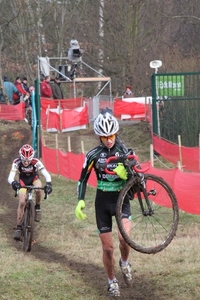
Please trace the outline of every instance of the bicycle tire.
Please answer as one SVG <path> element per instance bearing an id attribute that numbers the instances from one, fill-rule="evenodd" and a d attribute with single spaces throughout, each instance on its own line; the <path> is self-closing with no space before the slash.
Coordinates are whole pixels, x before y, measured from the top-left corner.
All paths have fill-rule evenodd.
<path id="1" fill-rule="evenodd" d="M 137 178 L 132 178 L 129 180 L 121 191 L 119 195 L 116 207 L 116 219 L 120 233 L 128 245 L 136 251 L 147 254 L 154 254 L 159 252 L 166 248 L 172 241 L 177 231 L 179 218 L 179 211 L 176 197 L 170 186 L 160 177 L 150 174 L 144 174 L 145 189 L 142 193 L 144 187 L 139 184 Z M 122 205 L 126 205 L 124 201 L 126 195 L 130 195 L 130 191 L 132 194 L 132 200 L 130 200 L 131 214 L 131 227 L 129 233 L 125 229 L 125 219 L 122 223 Z M 138 198 L 141 197 L 143 206 L 148 210 L 146 203 L 144 200 L 144 192 L 150 193 L 148 196 L 153 211 L 152 215 L 143 215 Z"/>
<path id="2" fill-rule="evenodd" d="M 29 200 L 27 205 L 26 206 L 24 216 L 23 234 L 24 236 L 23 243 L 23 247 L 24 251 L 29 252 L 31 251 L 32 242 L 33 238 L 34 226 L 34 204 L 32 200 Z"/>

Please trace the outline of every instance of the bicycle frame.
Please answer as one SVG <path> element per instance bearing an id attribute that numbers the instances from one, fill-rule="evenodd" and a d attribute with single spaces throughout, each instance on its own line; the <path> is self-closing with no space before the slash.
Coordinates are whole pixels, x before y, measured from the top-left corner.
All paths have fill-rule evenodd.
<path id="1" fill-rule="evenodd" d="M 23 186 L 20 188 L 24 188 L 27 190 L 26 193 L 26 200 L 25 198 L 26 203 L 25 203 L 23 219 L 22 226 L 22 235 L 23 249 L 28 252 L 32 251 L 31 250 L 32 243 L 33 239 L 34 223 L 35 211 L 35 206 L 33 200 L 32 201 L 33 195 L 33 190 L 44 190 L 44 187 L 36 187 L 33 185 L 26 185 L 28 186 Z M 47 193 L 45 193 L 45 195 L 44 199 L 48 198 L 47 197 Z M 18 194 L 18 191 L 16 191 L 15 196 Z"/>
<path id="2" fill-rule="evenodd" d="M 137 177 L 137 181 L 138 187 L 137 191 L 134 191 L 137 193 L 142 213 L 145 216 L 151 216 L 154 212 L 149 200 L 145 185 L 145 181 L 143 179 L 143 174 L 140 174 L 145 172 L 150 168 L 148 167 L 142 169 L 141 167 L 139 168 L 137 167 L 138 161 L 138 156 L 134 154 L 123 157 L 121 158 L 120 158 L 120 162 L 122 160 L 125 167 L 127 167 L 128 173 L 128 179 L 130 179 L 134 177 Z M 110 156 L 106 161 L 105 173 L 110 174 L 117 174 L 113 171 L 107 169 L 109 168 L 107 167 L 110 162 L 114 160 L 114 161 L 119 160 L 119 158 L 119 157 L 114 156 Z M 144 209 L 144 207 L 141 195 L 141 188 L 148 208 L 148 211 Z"/>
<path id="3" fill-rule="evenodd" d="M 122 157 L 109 157 L 106 162 L 97 166 L 104 169 L 107 174 L 116 174 L 113 170 L 117 165 L 117 163 L 123 163 L 127 172 L 127 180 L 119 195 L 116 205 L 116 219 L 119 230 L 126 243 L 136 251 L 147 254 L 154 254 L 161 251 L 168 246 L 174 237 L 178 226 L 179 214 L 177 199 L 170 186 L 160 177 L 148 173 L 142 174 L 148 170 L 148 168 L 140 168 L 136 155 L 125 155 Z M 124 223 L 126 219 L 123 218 L 123 210 L 126 205 L 128 206 L 126 210 L 130 209 L 130 215 L 126 222 L 131 222 L 131 229 L 127 232 Z M 127 202 L 127 196 L 129 198 L 128 205 Z"/>

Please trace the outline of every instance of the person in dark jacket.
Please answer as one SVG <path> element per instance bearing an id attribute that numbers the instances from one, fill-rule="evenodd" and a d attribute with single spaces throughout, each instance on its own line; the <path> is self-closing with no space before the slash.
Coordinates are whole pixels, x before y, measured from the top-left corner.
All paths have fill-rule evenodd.
<path id="1" fill-rule="evenodd" d="M 25 112 L 26 116 L 25 120 L 28 121 L 29 125 L 31 125 L 32 119 L 32 111 L 31 96 L 31 92 L 28 86 L 27 81 L 27 77 L 23 77 L 22 82 L 22 86 L 24 89 L 28 94 L 29 95 L 24 102 L 25 102 Z"/>
<path id="2" fill-rule="evenodd" d="M 130 98 L 134 97 L 133 92 L 132 94 L 131 87 L 130 86 L 126 86 L 126 89 L 123 94 L 123 98 Z"/>
<path id="3" fill-rule="evenodd" d="M 27 77 L 23 77 L 22 81 L 22 85 L 26 92 L 29 93 L 30 93 L 29 88 L 27 82 Z"/>
<path id="4" fill-rule="evenodd" d="M 54 80 L 53 84 L 52 85 L 53 99 L 61 99 L 65 98 L 63 96 L 63 92 L 61 88 L 60 78 L 58 77 L 57 76 Z"/>
<path id="5" fill-rule="evenodd" d="M 30 106 L 30 101 L 31 103 L 30 96 L 30 92 L 27 82 L 27 78 L 25 77 L 23 77 L 22 82 L 22 86 L 27 93 L 28 93 L 29 97 L 27 97 L 26 101 L 25 99 L 26 108 Z"/>

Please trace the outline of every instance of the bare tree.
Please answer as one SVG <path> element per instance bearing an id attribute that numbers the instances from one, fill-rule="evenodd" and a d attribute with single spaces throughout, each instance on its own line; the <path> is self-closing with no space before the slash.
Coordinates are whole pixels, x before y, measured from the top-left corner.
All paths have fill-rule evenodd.
<path id="1" fill-rule="evenodd" d="M 1 0 L 0 20 L 2 45 L 0 66 L 12 79 L 17 75 L 27 75 L 32 83 L 38 73 L 37 66 L 37 56 L 65 57 L 71 39 L 77 39 L 82 49 L 84 49 L 83 60 L 97 70 L 102 70 L 103 74 L 112 78 L 113 95 L 122 93 L 126 84 L 130 84 L 136 96 L 151 94 L 151 84 L 150 79 L 152 71 L 149 66 L 150 61 L 157 59 L 162 60 L 163 64 L 160 72 L 190 71 L 199 70 L 199 54 L 200 42 L 198 38 L 200 23 L 200 2 L 196 0 L 179 0 L 175 1 L 169 0 L 162 1 L 158 0 L 126 0 L 126 2 L 119 0 L 100 1 L 80 0 Z M 99 19 L 103 25 L 103 36 L 99 37 Z M 86 91 L 89 95 L 95 91 L 91 84 Z M 91 70 L 83 70 L 85 76 L 91 76 Z M 98 18 L 101 9 L 101 19 Z"/>

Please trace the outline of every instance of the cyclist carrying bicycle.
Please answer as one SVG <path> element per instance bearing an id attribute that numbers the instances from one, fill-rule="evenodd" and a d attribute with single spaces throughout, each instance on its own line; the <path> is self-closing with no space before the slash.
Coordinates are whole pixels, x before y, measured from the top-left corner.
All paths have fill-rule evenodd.
<path id="1" fill-rule="evenodd" d="M 85 203 L 84 199 L 86 191 L 87 182 L 93 167 L 97 177 L 97 187 L 95 203 L 95 207 L 96 221 L 100 239 L 102 244 L 103 254 L 103 262 L 108 278 L 108 291 L 111 296 L 120 296 L 120 294 L 118 282 L 115 276 L 114 265 L 114 247 L 112 237 L 112 217 L 115 216 L 116 210 L 116 204 L 120 191 L 124 186 L 126 182 L 127 176 L 125 169 L 123 165 L 119 166 L 118 162 L 113 162 L 109 168 L 114 170 L 117 174 L 114 175 L 106 174 L 104 168 L 99 167 L 101 163 L 105 163 L 106 159 L 111 156 L 115 156 L 120 157 L 120 155 L 129 154 L 133 154 L 132 149 L 127 149 L 118 136 L 119 125 L 117 119 L 112 115 L 112 111 L 106 108 L 98 116 L 94 122 L 94 133 L 100 137 L 100 145 L 88 152 L 85 159 L 78 184 L 78 204 L 75 211 L 76 216 L 79 220 L 83 220 L 86 218 L 86 214 L 81 211 L 85 208 Z M 119 248 L 121 253 L 121 257 L 119 263 L 122 273 L 126 285 L 131 285 L 133 280 L 131 269 L 131 265 L 128 260 L 130 248 L 118 232 L 119 244 Z M 130 229 L 130 218 L 131 216 L 129 200 L 127 196 L 124 202 L 128 205 L 124 205 L 122 209 L 125 227 L 128 233 Z"/>
<path id="2" fill-rule="evenodd" d="M 20 240 L 21 236 L 22 224 L 23 217 L 25 205 L 26 193 L 26 189 L 22 186 L 29 185 L 33 185 L 37 187 L 42 187 L 41 181 L 39 177 L 38 171 L 40 171 L 46 180 L 46 184 L 44 188 L 44 192 L 49 195 L 52 191 L 51 177 L 40 160 L 34 157 L 35 152 L 33 148 L 29 144 L 25 144 L 20 148 L 19 153 L 19 157 L 15 159 L 12 164 L 11 170 L 8 177 L 8 181 L 12 186 L 13 190 L 15 191 L 19 190 L 19 202 L 17 212 L 17 228 L 14 235 L 14 240 Z M 41 210 L 40 205 L 42 193 L 41 190 L 36 190 L 35 218 L 35 221 L 38 222 L 41 220 Z M 18 171 L 19 177 L 19 181 L 15 180 L 15 176 Z"/>

